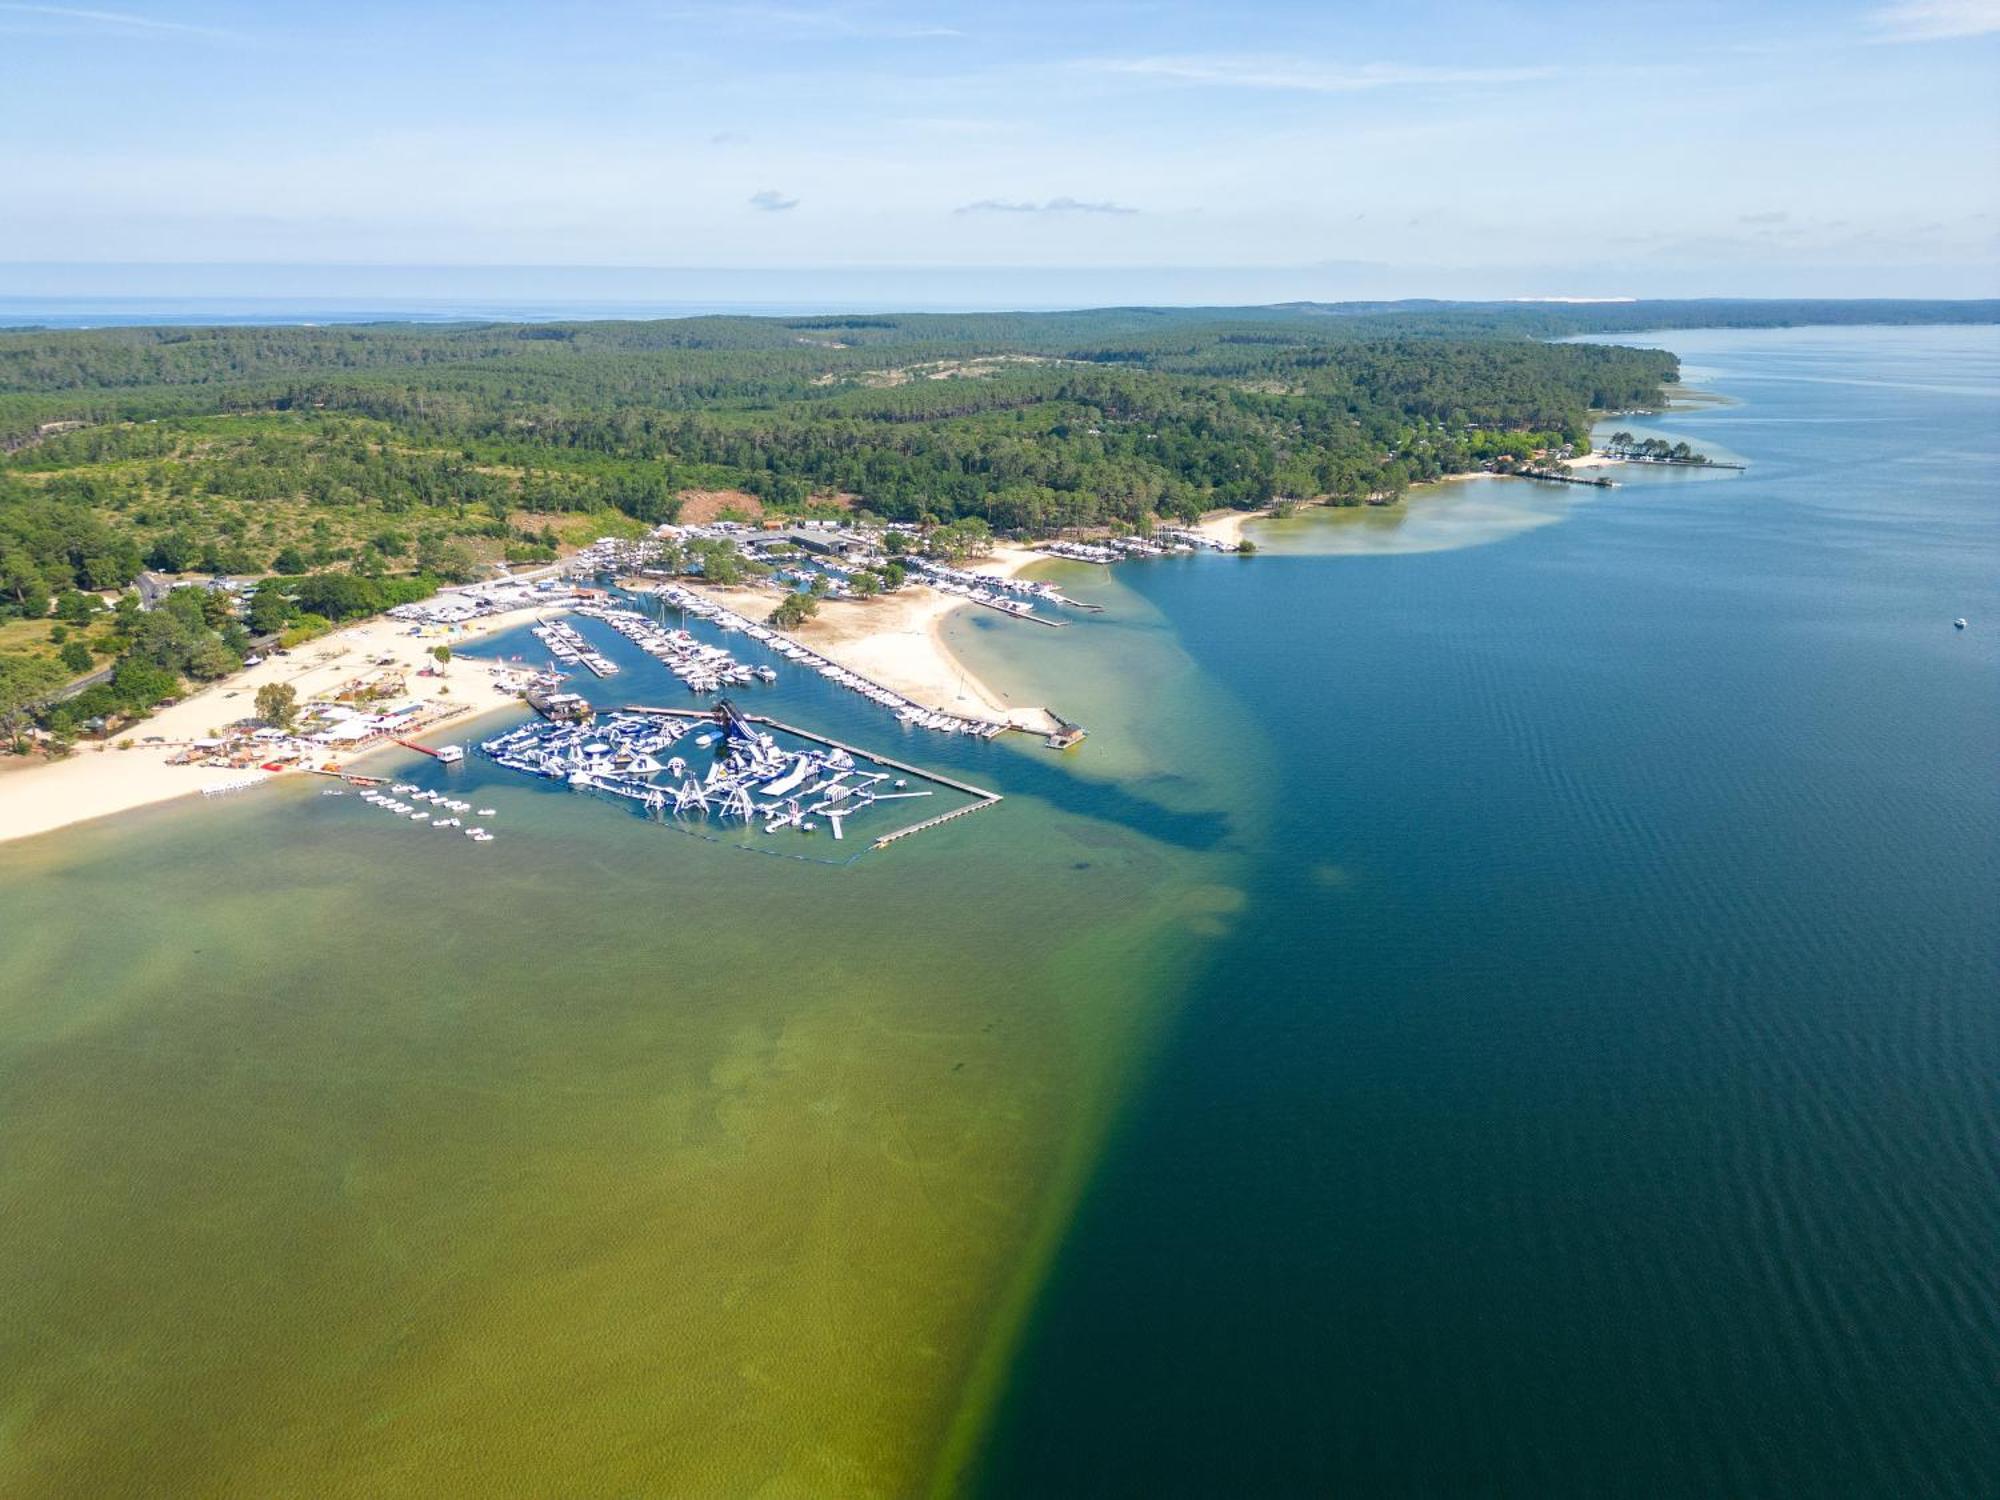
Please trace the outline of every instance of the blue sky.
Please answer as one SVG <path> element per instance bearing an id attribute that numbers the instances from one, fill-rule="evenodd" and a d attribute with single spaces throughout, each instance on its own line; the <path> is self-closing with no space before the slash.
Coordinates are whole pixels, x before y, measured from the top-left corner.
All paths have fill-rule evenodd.
<path id="1" fill-rule="evenodd" d="M 1780 3 L 1179 3 L 1175 0 L 1073 0 L 1060 4 L 761 3 L 248 4 L 211 0 L 81 6 L 0 2 L 0 263 L 0 291 L 115 290 L 140 272 L 60 268 L 129 262 L 718 268 L 744 286 L 801 284 L 819 269 L 918 268 L 940 282 L 1005 274 L 1048 287 L 1179 286 L 1187 297 L 1389 295 L 2000 295 L 2000 0 Z"/>

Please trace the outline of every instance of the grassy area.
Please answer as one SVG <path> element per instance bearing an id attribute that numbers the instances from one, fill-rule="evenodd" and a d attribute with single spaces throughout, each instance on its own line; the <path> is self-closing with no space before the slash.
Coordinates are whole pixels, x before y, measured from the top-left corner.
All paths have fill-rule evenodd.
<path id="1" fill-rule="evenodd" d="M 138 539 L 155 567 L 247 573 L 269 570 L 288 549 L 308 567 L 377 561 L 390 570 L 410 567 L 425 547 L 460 547 L 475 564 L 537 560 L 530 554 L 553 534 L 559 549 L 573 549 L 604 535 L 642 535 L 646 524 L 601 502 L 594 488 L 636 482 L 630 469 L 591 455 L 548 454 L 535 464 L 512 462 L 501 444 L 446 448 L 370 419 L 281 411 L 125 423 L 63 434 L 5 462 L 4 471 L 29 494 L 85 508 L 95 520 Z M 162 556 L 163 541 L 179 550 Z"/>
<path id="2" fill-rule="evenodd" d="M 64 625 L 53 618 L 41 620 L 0 619 L 0 656 L 15 656 L 50 662 L 59 662 L 62 641 L 57 639 L 59 633 L 67 640 L 82 640 L 93 649 L 97 665 L 103 665 L 109 658 L 103 654 L 110 649 L 111 633 L 106 615 L 90 628 Z"/>
<path id="3" fill-rule="evenodd" d="M 50 628 L 55 621 L 0 620 L 0 653 L 17 653 L 54 656 L 56 650 L 50 642 Z"/>

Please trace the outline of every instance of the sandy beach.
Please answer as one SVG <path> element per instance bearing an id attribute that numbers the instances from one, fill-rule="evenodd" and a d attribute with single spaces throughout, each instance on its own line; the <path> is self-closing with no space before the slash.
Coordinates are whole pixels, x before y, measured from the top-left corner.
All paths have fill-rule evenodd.
<path id="1" fill-rule="evenodd" d="M 418 677 L 417 670 L 434 664 L 429 653 L 438 644 L 459 647 L 530 621 L 547 610 L 529 609 L 485 617 L 463 627 L 430 627 L 415 635 L 408 623 L 382 617 L 334 632 L 205 687 L 104 742 L 82 745 L 66 760 L 12 765 L 0 777 L 0 842 L 23 838 L 73 824 L 273 773 L 168 763 L 188 744 L 253 715 L 256 690 L 269 682 L 290 683 L 301 701 L 329 692 L 387 660 L 405 671 L 408 698 L 451 704 L 453 722 L 518 701 L 498 684 L 488 663 L 456 656 L 442 677 Z M 343 762 L 351 765 L 371 752 L 362 751 Z"/>
<path id="2" fill-rule="evenodd" d="M 1274 506 L 1254 510 L 1219 509 L 1205 513 L 1192 528 L 1207 537 L 1228 546 L 1234 546 L 1242 541 L 1247 523 L 1268 518 L 1277 513 Z M 1569 469 L 1578 470 L 1618 466 L 1624 461 L 1598 452 L 1563 461 Z M 1425 484 L 1487 478 L 1526 477 L 1492 473 L 1482 470 L 1471 470 L 1442 476 Z M 1289 502 L 1299 509 L 1314 508 L 1324 503 L 1315 499 Z"/>
<path id="3" fill-rule="evenodd" d="M 340 630 L 207 686 L 103 743 L 89 743 L 64 760 L 9 764 L 0 774 L 0 843 L 211 789 L 286 773 L 170 764 L 192 740 L 211 737 L 252 715 L 256 691 L 269 682 L 290 683 L 301 701 L 331 692 L 363 672 L 398 667 L 405 673 L 406 698 L 451 705 L 449 724 L 517 702 L 516 695 L 497 680 L 492 663 L 458 653 L 478 640 L 524 624 L 551 611 L 536 608 L 489 616 L 463 626 L 413 628 L 405 622 L 381 618 Z M 946 615 L 970 602 L 914 581 L 894 594 L 867 600 L 830 600 L 796 635 L 801 644 L 926 706 L 1044 734 L 1058 726 L 1042 706 L 1019 704 L 966 669 L 945 645 L 940 628 Z M 761 620 L 779 598 L 775 587 L 697 588 L 717 602 Z M 1002 547 L 967 569 L 1001 578 L 1045 559 L 1026 548 Z M 417 677 L 437 644 L 451 645 L 456 656 L 443 677 Z M 362 751 L 342 761 L 352 766 L 372 752 Z"/>
<path id="4" fill-rule="evenodd" d="M 1237 546 L 1243 538 L 1244 527 L 1248 522 L 1269 517 L 1274 513 L 1270 507 L 1252 510 L 1221 509 L 1205 513 L 1191 528 L 1203 535 L 1226 546 Z"/>
<path id="5" fill-rule="evenodd" d="M 913 581 L 897 591 L 867 600 L 824 600 L 819 616 L 791 634 L 799 643 L 927 707 L 1046 734 L 1058 727 L 1044 706 L 1018 703 L 968 670 L 950 650 L 942 635 L 942 623 L 953 610 L 974 607 L 965 598 Z M 682 584 L 745 616 L 762 621 L 782 596 L 771 586 L 704 587 L 679 579 Z M 1007 577 L 1047 557 L 1030 549 L 1002 546 L 985 559 L 966 565 L 967 571 Z"/>

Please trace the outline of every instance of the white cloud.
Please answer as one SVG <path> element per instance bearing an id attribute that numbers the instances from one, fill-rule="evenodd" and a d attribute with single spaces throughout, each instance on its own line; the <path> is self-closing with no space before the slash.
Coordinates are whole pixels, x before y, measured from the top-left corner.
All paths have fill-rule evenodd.
<path id="1" fill-rule="evenodd" d="M 1184 84 L 1315 93 L 1341 93 L 1410 86 L 1525 82 L 1553 76 L 1552 68 L 1465 68 L 1379 63 L 1352 66 L 1307 62 L 1273 56 L 1183 55 L 1079 60 L 1076 67 L 1106 74 L 1150 78 Z"/>
<path id="2" fill-rule="evenodd" d="M 995 199 L 984 199 L 962 205 L 953 211 L 958 214 L 985 213 L 1032 214 L 1050 213 L 1057 214 L 1075 213 L 1121 215 L 1130 215 L 1140 212 L 1135 208 L 1106 200 L 1081 200 L 1062 195 L 1042 202 Z"/>
<path id="3" fill-rule="evenodd" d="M 788 196 L 774 189 L 765 189 L 752 194 L 747 201 L 754 208 L 768 212 L 782 212 L 796 208 L 801 200 L 796 197 Z"/>
<path id="4" fill-rule="evenodd" d="M 2000 33 L 2000 0 L 1901 0 L 1897 3 L 1876 11 L 1869 18 L 1888 40 L 1913 41 L 1960 39 Z"/>

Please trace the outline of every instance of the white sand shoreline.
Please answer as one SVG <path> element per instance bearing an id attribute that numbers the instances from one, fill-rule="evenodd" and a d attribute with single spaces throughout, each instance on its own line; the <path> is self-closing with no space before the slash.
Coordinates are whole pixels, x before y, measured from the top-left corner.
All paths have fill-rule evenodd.
<path id="1" fill-rule="evenodd" d="M 387 660 L 405 673 L 406 697 L 452 708 L 447 719 L 424 727 L 423 736 L 520 701 L 496 681 L 493 663 L 455 654 L 468 644 L 558 611 L 557 607 L 534 607 L 483 617 L 462 626 L 413 629 L 407 622 L 381 617 L 350 626 L 212 683 L 104 742 L 80 749 L 68 758 L 0 769 L 0 844 L 221 787 L 287 773 L 169 763 L 186 745 L 251 716 L 256 690 L 270 682 L 289 682 L 302 700 L 330 691 Z M 944 618 L 970 601 L 915 581 L 894 593 L 867 600 L 826 602 L 820 616 L 795 633 L 801 643 L 917 702 L 939 710 L 1046 734 L 1058 726 L 1045 707 L 1020 704 L 965 667 L 942 637 Z M 707 588 L 693 583 L 695 589 L 750 617 L 761 619 L 776 602 L 777 592 L 767 587 Z M 1004 578 L 1047 558 L 1026 548 L 1003 546 L 968 569 Z M 443 677 L 417 677 L 438 643 L 453 646 L 455 658 Z M 340 761 L 345 770 L 386 745 L 376 744 Z"/>
<path id="2" fill-rule="evenodd" d="M 790 633 L 800 644 L 928 708 L 1045 734 L 1059 727 L 1043 706 L 1019 704 L 966 668 L 941 635 L 944 619 L 971 601 L 914 580 L 897 591 L 864 600 L 827 600 L 818 617 Z M 762 620 L 782 597 L 776 588 L 764 585 L 706 586 L 694 580 L 676 579 L 677 584 L 749 618 Z M 969 565 L 967 570 L 1005 578 L 1047 558 L 1027 548 L 1000 546 L 987 558 Z"/>
<path id="3" fill-rule="evenodd" d="M 301 700 L 330 691 L 388 658 L 405 673 L 406 697 L 450 708 L 449 724 L 519 702 L 496 682 L 489 662 L 457 655 L 442 677 L 417 677 L 439 643 L 453 648 L 515 627 L 551 612 L 548 608 L 529 608 L 482 617 L 463 626 L 427 628 L 415 635 L 407 622 L 381 617 L 341 629 L 208 685 L 102 743 L 82 748 L 65 759 L 0 769 L 0 844 L 216 788 L 286 773 L 168 763 L 187 744 L 253 715 L 256 690 L 270 682 L 290 683 Z M 342 760 L 348 768 L 385 745 L 378 743 Z M 434 721 L 420 732 L 428 736 L 444 725 Z"/>
<path id="4" fill-rule="evenodd" d="M 413 629 L 407 623 L 383 617 L 345 628 L 206 687 L 115 737 L 60 761 L 0 768 L 0 843 L 278 772 L 168 764 L 181 747 L 252 715 L 255 690 L 269 682 L 289 682 L 303 699 L 323 694 L 386 660 L 404 671 L 408 696 L 433 707 L 448 698 L 450 724 L 517 703 L 514 692 L 499 685 L 492 664 L 459 656 L 445 677 L 417 677 L 435 644 L 464 645 L 561 609 L 542 605 L 484 617 L 461 626 Z M 925 707 L 1040 734 L 1059 727 L 1048 707 L 1020 703 L 969 669 L 943 639 L 944 620 L 971 601 L 914 579 L 896 592 L 864 600 L 828 600 L 817 617 L 793 633 L 800 643 Z M 682 578 L 681 583 L 750 618 L 763 619 L 780 595 L 767 585 L 715 587 Z M 1275 516 L 1277 505 L 1258 509 L 1210 511 L 1193 528 L 1227 547 L 1240 544 L 1250 523 Z M 1006 578 L 1048 558 L 1026 547 L 1002 545 L 968 570 Z M 1573 470 L 1614 466 L 1621 461 L 1596 452 L 1567 462 Z M 1501 476 L 1475 472 L 1444 477 L 1447 481 Z M 346 758 L 349 767 L 382 744 Z M 420 732 L 428 736 L 444 725 L 435 721 Z M 1292 502 L 1304 509 L 1322 502 Z"/>
<path id="5" fill-rule="evenodd" d="M 1279 507 L 1273 505 L 1251 510 L 1222 509 L 1206 512 L 1191 529 L 1228 547 L 1241 543 L 1248 523 L 1275 517 Z M 1440 484 L 1479 479 L 1530 478 L 1534 476 L 1472 470 L 1445 475 L 1412 488 L 1421 489 L 1431 484 Z M 1619 466 L 1625 461 L 1597 452 L 1561 461 L 1571 470 Z M 1299 511 L 1327 508 L 1327 501 L 1316 499 L 1302 499 L 1284 502 Z"/>
<path id="6" fill-rule="evenodd" d="M 1226 546 L 1236 546 L 1242 541 L 1245 526 L 1251 521 L 1268 518 L 1275 514 L 1274 507 L 1265 507 L 1254 510 L 1221 509 L 1204 513 L 1191 528 L 1200 534 Z M 1317 502 L 1298 502 L 1305 505 Z"/>

